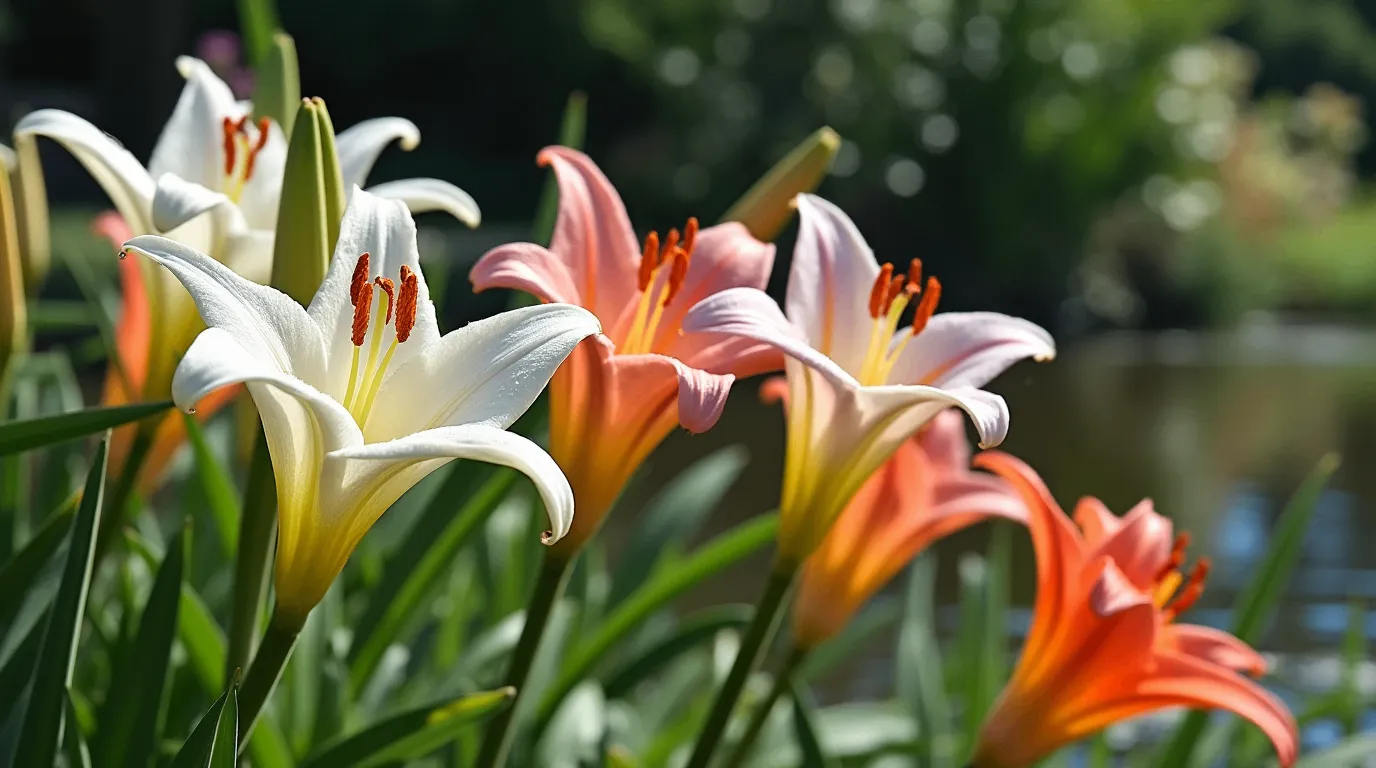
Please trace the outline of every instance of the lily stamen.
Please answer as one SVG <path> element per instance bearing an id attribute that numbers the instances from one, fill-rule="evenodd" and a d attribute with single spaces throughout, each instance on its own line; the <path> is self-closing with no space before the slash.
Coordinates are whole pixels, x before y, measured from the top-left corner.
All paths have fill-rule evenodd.
<path id="1" fill-rule="evenodd" d="M 1164 606 L 1162 614 L 1163 618 L 1169 622 L 1190 609 L 1202 595 L 1211 565 L 1207 558 L 1202 558 L 1195 563 L 1185 584 L 1171 601 Z"/>
<path id="2" fill-rule="evenodd" d="M 224 168 L 224 190 L 236 203 L 242 194 L 244 188 L 253 175 L 257 157 L 267 144 L 270 124 L 268 118 L 261 118 L 256 122 L 257 136 L 250 144 L 247 128 L 250 118 L 246 115 L 237 120 L 225 116 L 222 121 L 223 147 L 225 157 Z"/>
<path id="3" fill-rule="evenodd" d="M 869 302 L 869 314 L 874 320 L 859 380 L 866 385 L 884 384 L 909 338 L 922 332 L 937 308 L 941 291 L 940 282 L 934 277 L 928 277 L 925 288 L 921 286 L 922 266 L 921 260 L 915 259 L 910 264 L 906 274 L 895 276 L 893 264 L 884 264 L 871 287 Z M 920 294 L 921 298 L 909 332 L 894 344 L 891 339 L 896 335 L 900 320 L 909 303 Z"/>
<path id="4" fill-rule="evenodd" d="M 620 351 L 624 354 L 648 353 L 652 349 L 664 308 L 668 306 L 679 293 L 684 283 L 699 229 L 698 219 L 690 217 L 687 221 L 682 236 L 677 228 L 670 229 L 661 246 L 657 232 L 651 231 L 645 239 L 638 274 L 638 284 L 641 296 L 625 342 Z M 661 269 L 668 269 L 663 281 L 657 280 Z"/>

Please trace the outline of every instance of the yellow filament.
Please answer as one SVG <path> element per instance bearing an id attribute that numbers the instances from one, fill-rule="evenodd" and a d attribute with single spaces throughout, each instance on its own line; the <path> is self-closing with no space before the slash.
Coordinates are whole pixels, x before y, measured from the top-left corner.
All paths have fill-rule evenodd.
<path id="1" fill-rule="evenodd" d="M 1177 570 L 1168 573 L 1159 583 L 1154 594 L 1154 603 L 1159 607 L 1164 607 L 1171 599 L 1175 594 L 1184 579 L 1183 575 Z"/>
<path id="2" fill-rule="evenodd" d="M 393 357 L 399 342 L 394 338 L 383 358 L 381 365 L 374 373 L 373 378 L 362 401 L 362 406 L 357 417 L 360 427 L 365 426 L 367 419 L 379 390 L 381 383 Z"/>
<path id="3" fill-rule="evenodd" d="M 348 381 L 348 385 L 344 401 L 345 409 L 352 411 L 352 402 L 354 398 L 356 388 L 360 354 L 360 347 L 355 346 L 353 350 L 351 367 Z"/>
<path id="4" fill-rule="evenodd" d="M 658 272 L 658 267 L 651 275 L 650 283 L 641 294 L 641 298 L 638 304 L 622 353 L 627 354 L 634 354 L 638 352 L 644 332 L 651 301 L 651 293 L 659 293 L 655 288 L 655 278 Z"/>
<path id="5" fill-rule="evenodd" d="M 890 354 L 888 347 L 893 336 L 896 332 L 899 320 L 911 297 L 905 292 L 896 297 L 892 302 L 887 313 L 875 320 L 859 380 L 865 385 L 881 385 L 885 383 L 910 334 L 904 336 L 897 347 Z"/>
<path id="6" fill-rule="evenodd" d="M 236 205 L 240 200 L 247 182 L 246 173 L 249 160 L 249 154 L 252 148 L 246 136 L 236 133 L 234 140 L 236 145 L 235 166 L 228 179 L 228 188 L 225 192 Z"/>

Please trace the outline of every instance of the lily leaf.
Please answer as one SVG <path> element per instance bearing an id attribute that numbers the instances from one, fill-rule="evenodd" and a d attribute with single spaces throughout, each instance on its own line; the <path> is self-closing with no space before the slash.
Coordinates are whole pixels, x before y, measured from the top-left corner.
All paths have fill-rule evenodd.
<path id="1" fill-rule="evenodd" d="M 418 708 L 386 719 L 356 734 L 342 738 L 323 746 L 300 764 L 300 768 L 364 768 L 418 759 L 453 741 L 463 729 L 509 706 L 516 690 L 509 687 L 467 696 L 444 705 Z"/>
<path id="2" fill-rule="evenodd" d="M 61 743 L 68 688 L 71 684 L 94 558 L 95 538 L 105 484 L 108 433 L 96 450 L 88 476 L 81 504 L 71 529 L 62 580 L 47 620 L 13 765 L 52 766 Z"/>
<path id="3" fill-rule="evenodd" d="M 208 765 L 212 748 L 216 740 L 216 733 L 222 712 L 230 695 L 230 691 L 225 691 L 202 716 L 172 761 L 170 768 L 204 768 Z"/>
<path id="4" fill-rule="evenodd" d="M 228 559 L 232 559 L 237 550 L 239 519 L 241 503 L 231 478 L 221 462 L 215 456 L 198 421 L 192 415 L 184 414 L 187 433 L 192 446 L 196 468 L 223 551 Z"/>
<path id="5" fill-rule="evenodd" d="M 18 453 L 82 437 L 161 413 L 173 406 L 171 400 L 148 403 L 139 403 L 130 405 L 94 407 L 74 412 L 10 422 L 0 425 L 0 456 Z"/>
<path id="6" fill-rule="evenodd" d="M 681 656 L 714 637 L 722 630 L 743 628 L 753 616 L 753 605 L 724 605 L 705 609 L 689 617 L 673 632 L 627 661 L 608 676 L 604 689 L 607 698 L 620 698 L 629 694 L 635 686 L 664 668 Z"/>
<path id="7" fill-rule="evenodd" d="M 0 567 L 0 626 L 6 626 L 14 613 L 48 561 L 66 539 L 73 517 L 74 509 L 66 508 L 56 513 L 40 531 L 26 544 L 22 550 Z"/>

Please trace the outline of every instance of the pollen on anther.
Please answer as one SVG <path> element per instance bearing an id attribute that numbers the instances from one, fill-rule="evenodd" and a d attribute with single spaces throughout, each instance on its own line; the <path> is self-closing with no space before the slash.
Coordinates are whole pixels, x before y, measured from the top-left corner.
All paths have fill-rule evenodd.
<path id="1" fill-rule="evenodd" d="M 699 223 L 696 217 L 690 217 L 687 221 L 685 227 L 682 247 L 691 257 L 699 230 Z"/>
<path id="2" fill-rule="evenodd" d="M 268 118 L 262 118 L 257 122 L 258 132 L 257 140 L 248 154 L 245 166 L 244 177 L 244 182 L 252 178 L 254 170 L 256 158 L 265 146 L 268 139 L 268 134 L 269 122 Z"/>
<path id="3" fill-rule="evenodd" d="M 885 264 L 881 269 L 872 287 L 868 307 L 870 316 L 878 319 L 884 306 L 889 285 L 893 270 L 892 264 Z"/>
<path id="4" fill-rule="evenodd" d="M 418 297 L 418 277 L 407 265 L 402 265 L 400 272 L 401 284 L 395 318 L 395 328 L 396 338 L 399 343 L 407 341 L 415 325 Z"/>
<path id="5" fill-rule="evenodd" d="M 674 299 L 681 289 L 685 280 L 690 258 L 689 252 L 682 248 L 675 248 L 671 256 L 672 263 L 666 292 L 661 306 L 667 306 Z"/>
<path id="6" fill-rule="evenodd" d="M 660 250 L 657 232 L 651 231 L 645 238 L 638 275 L 638 286 L 641 291 L 646 290 L 652 279 L 655 270 L 659 264 Z"/>
<path id="7" fill-rule="evenodd" d="M 370 283 L 364 283 L 359 289 L 355 303 L 352 324 L 351 343 L 358 348 L 363 345 L 368 328 L 374 286 Z"/>
<path id="8" fill-rule="evenodd" d="M 387 299 L 386 312 L 384 321 L 384 325 L 391 323 L 393 318 L 396 296 L 394 283 L 391 279 L 379 276 L 374 281 L 386 295 Z"/>
<path id="9" fill-rule="evenodd" d="M 896 299 L 904 290 L 906 279 L 901 275 L 892 277 L 885 295 L 881 313 L 887 315 Z"/>
<path id="10" fill-rule="evenodd" d="M 370 268 L 370 255 L 367 251 L 360 256 L 356 265 L 351 279 L 350 290 L 350 299 L 352 305 L 357 306 L 359 302 L 359 297 L 363 287 L 366 283 Z"/>
<path id="11" fill-rule="evenodd" d="M 912 325 L 912 334 L 916 335 L 922 332 L 930 320 L 935 311 L 941 295 L 941 286 L 936 277 L 928 277 Z"/>
<path id="12" fill-rule="evenodd" d="M 910 263 L 907 276 L 907 289 L 910 294 L 914 294 L 919 292 L 921 287 L 923 265 L 922 260 L 918 258 L 914 258 Z"/>
<path id="13" fill-rule="evenodd" d="M 237 125 L 231 117 L 224 117 L 222 122 L 223 146 L 225 157 L 224 172 L 226 176 L 232 174 L 236 161 L 236 141 Z"/>
<path id="14" fill-rule="evenodd" d="M 678 229 L 672 228 L 667 234 L 660 250 L 660 257 L 659 262 L 662 264 L 672 257 L 673 251 L 679 245 L 680 239 L 680 233 Z"/>

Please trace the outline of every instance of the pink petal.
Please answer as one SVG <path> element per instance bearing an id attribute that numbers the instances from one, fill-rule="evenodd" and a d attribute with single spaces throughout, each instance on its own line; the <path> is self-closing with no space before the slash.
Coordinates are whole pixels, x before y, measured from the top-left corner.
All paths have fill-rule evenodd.
<path id="1" fill-rule="evenodd" d="M 683 427 L 692 433 L 702 433 L 713 427 L 720 417 L 735 378 L 732 374 L 718 375 L 691 367 L 674 358 L 666 358 L 671 361 L 678 375 L 678 420 Z"/>
<path id="2" fill-rule="evenodd" d="M 781 403 L 786 409 L 788 402 L 789 391 L 787 377 L 780 375 L 767 378 L 760 385 L 759 394 L 761 401 L 766 404 Z"/>
<path id="3" fill-rule="evenodd" d="M 971 453 L 966 433 L 964 416 L 957 410 L 952 409 L 944 412 L 936 417 L 918 437 L 923 449 L 933 464 L 945 470 L 955 470 L 968 471 Z"/>
<path id="4" fill-rule="evenodd" d="M 943 313 L 933 316 L 926 328 L 905 346 L 890 376 L 892 382 L 928 384 L 945 387 L 964 386 L 981 387 L 1019 360 L 1030 357 L 1040 361 L 1052 359 L 1055 354 L 1054 342 L 1045 330 L 1025 320 L 991 312 Z"/>
<path id="5" fill-rule="evenodd" d="M 696 304 L 714 294 L 730 288 L 742 287 L 764 289 L 773 265 L 775 249 L 773 245 L 757 241 L 742 224 L 733 222 L 703 229 L 698 236 L 683 284 L 673 300 L 665 307 L 658 327 L 656 348 L 688 362 L 694 350 L 710 343 L 709 339 L 686 337 L 680 333 L 684 316 Z"/>
<path id="6" fill-rule="evenodd" d="M 1169 561 L 1173 543 L 1173 526 L 1169 520 L 1155 512 L 1151 500 L 1144 500 L 1135 506 L 1122 519 L 1116 532 L 1099 543 L 1091 557 L 1104 556 L 1111 558 L 1133 584 L 1140 589 L 1153 588 L 1161 571 Z"/>
<path id="7" fill-rule="evenodd" d="M 485 253 L 473 267 L 469 276 L 474 288 L 478 292 L 492 288 L 507 288 L 524 291 L 546 302 L 558 302 L 585 305 L 567 264 L 552 252 L 538 245 L 527 243 L 513 243 L 499 246 Z"/>
<path id="8" fill-rule="evenodd" d="M 1176 652 L 1222 666 L 1237 672 L 1259 677 L 1267 672 L 1267 664 L 1264 658 L 1247 644 L 1227 632 L 1210 627 L 1182 624 L 1171 624 L 1162 628 L 1161 645 Z"/>
<path id="9" fill-rule="evenodd" d="M 623 309 L 638 293 L 637 278 L 640 250 L 623 203 L 615 189 L 592 160 L 582 153 L 565 147 L 553 146 L 542 150 L 537 157 L 538 162 L 554 169 L 559 190 L 559 209 L 550 249 L 567 267 L 584 305 L 600 318 L 611 320 L 618 317 Z"/>
<path id="10" fill-rule="evenodd" d="M 869 296 L 880 269 L 870 248 L 846 214 L 833 204 L 817 196 L 804 194 L 797 197 L 800 224 L 787 291 L 787 316 L 803 330 L 811 345 L 835 360 L 844 369 L 854 374 L 861 369 L 874 322 L 869 313 Z"/>
<path id="11" fill-rule="evenodd" d="M 1078 502 L 1073 515 L 1075 521 L 1080 528 L 1087 544 L 1092 547 L 1097 546 L 1104 540 L 1117 532 L 1121 527 L 1122 521 L 1098 499 L 1093 497 L 1083 497 Z"/>

